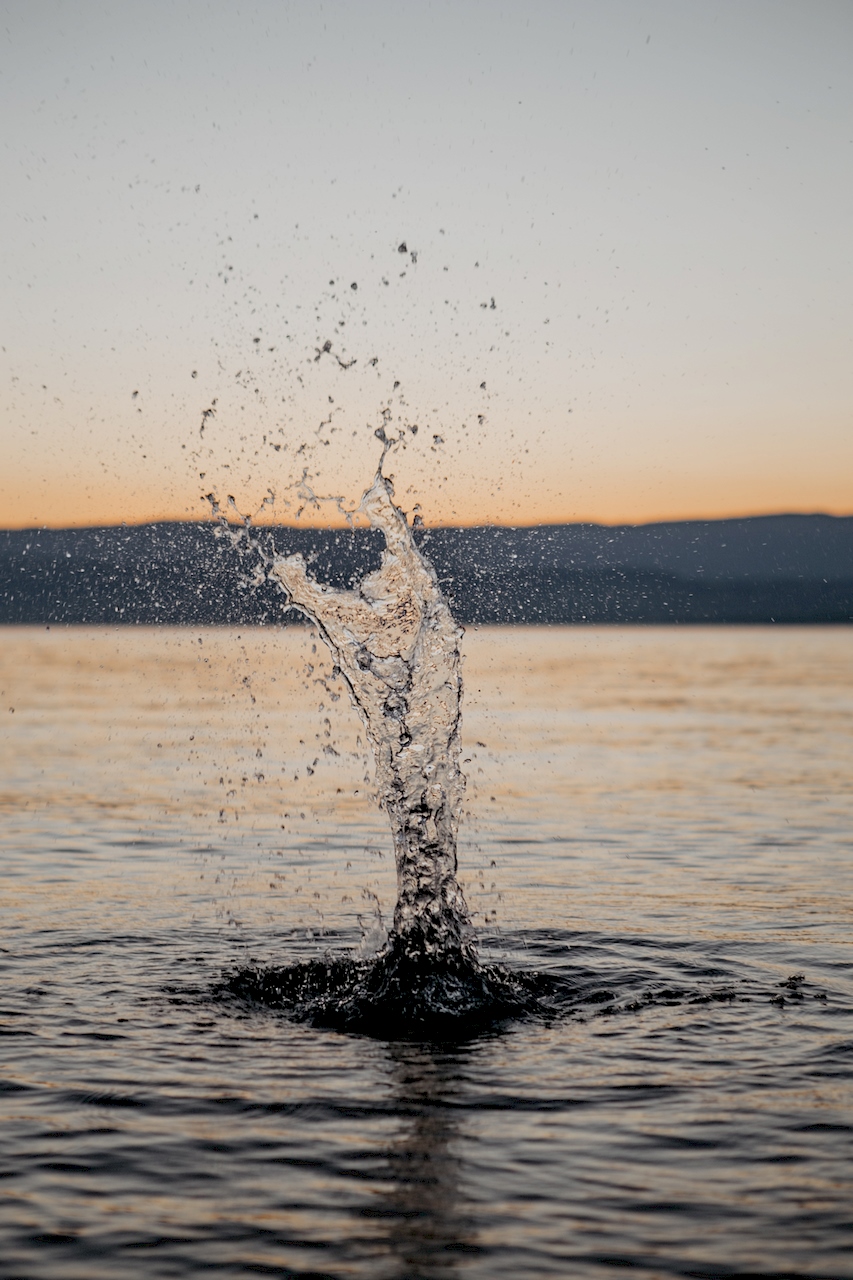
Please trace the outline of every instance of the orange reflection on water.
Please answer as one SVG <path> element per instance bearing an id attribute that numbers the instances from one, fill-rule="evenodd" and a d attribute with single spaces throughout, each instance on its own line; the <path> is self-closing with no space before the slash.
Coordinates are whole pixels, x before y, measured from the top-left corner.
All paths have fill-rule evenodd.
<path id="1" fill-rule="evenodd" d="M 837 890 L 847 874 L 853 821 L 848 761 L 853 757 L 853 651 L 845 628 L 566 628 L 472 628 L 465 637 L 464 766 L 469 779 L 460 853 L 462 875 L 479 924 L 679 931 L 705 936 L 786 929 L 807 940 L 813 927 L 848 937 L 852 906 Z M 322 932 L 372 918 L 374 893 L 387 919 L 395 892 L 389 836 L 371 795 L 372 765 L 360 726 L 319 642 L 307 626 L 281 629 L 6 629 L 0 658 L 4 709 L 0 814 L 8 845 L 20 854 L 9 863 L 10 909 L 60 920 L 65 913 L 189 912 L 218 921 L 273 921 Z M 27 848 L 53 854 L 26 863 Z"/>

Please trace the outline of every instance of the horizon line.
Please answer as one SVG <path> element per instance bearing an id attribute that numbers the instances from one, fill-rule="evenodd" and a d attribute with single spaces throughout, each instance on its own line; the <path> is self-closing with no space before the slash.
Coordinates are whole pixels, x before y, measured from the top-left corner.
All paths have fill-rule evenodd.
<path id="1" fill-rule="evenodd" d="M 673 516 L 635 522 L 580 519 L 509 522 L 502 521 L 457 523 L 424 521 L 423 527 L 428 530 L 453 529 L 486 529 L 501 528 L 512 529 L 557 528 L 582 526 L 604 528 L 641 528 L 669 524 L 711 524 L 737 521 L 788 518 L 803 518 L 852 519 L 853 511 L 840 513 L 823 510 L 781 510 L 722 516 Z M 37 533 L 51 531 L 59 532 L 146 527 L 157 525 L 174 525 L 213 526 L 220 522 L 212 518 L 185 517 L 153 517 L 149 519 L 97 523 L 45 524 L 17 524 L 0 526 L 0 533 L 25 532 Z M 250 521 L 253 529 L 325 529 L 370 528 L 363 517 L 350 524 L 344 520 L 319 522 L 305 521 Z M 241 528 L 240 521 L 225 520 L 227 526 L 234 529 Z"/>

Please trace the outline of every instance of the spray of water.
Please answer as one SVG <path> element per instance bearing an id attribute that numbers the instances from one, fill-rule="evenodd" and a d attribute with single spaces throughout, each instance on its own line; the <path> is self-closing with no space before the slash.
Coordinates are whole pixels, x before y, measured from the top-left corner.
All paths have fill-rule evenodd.
<path id="1" fill-rule="evenodd" d="M 468 910 L 457 877 L 457 823 L 465 780 L 459 766 L 461 680 L 459 646 L 461 633 L 442 594 L 434 570 L 419 552 L 404 515 L 393 502 L 392 484 L 382 473 L 380 469 L 359 508 L 386 539 L 380 568 L 363 579 L 356 590 L 338 590 L 313 581 L 300 554 L 275 560 L 271 571 L 292 600 L 318 627 L 363 719 L 375 755 L 378 796 L 391 824 L 397 869 L 397 901 L 389 944 L 401 956 L 438 963 L 473 957 L 473 937 Z"/>
<path id="2" fill-rule="evenodd" d="M 363 497 L 359 508 L 386 542 L 379 567 L 351 590 L 336 589 L 312 579 L 302 555 L 271 556 L 252 540 L 260 559 L 253 583 L 271 579 L 284 591 L 287 607 L 300 609 L 318 628 L 364 722 L 375 755 L 377 792 L 391 824 L 396 859 L 398 896 L 392 926 L 383 949 L 372 959 L 327 958 L 280 968 L 242 969 L 223 985 L 228 994 L 275 1006 L 301 1021 L 388 1037 L 458 1037 L 536 1009 L 545 990 L 541 976 L 524 975 L 479 961 L 469 912 L 457 876 L 457 827 L 465 780 L 459 766 L 462 685 L 459 648 L 462 635 L 442 594 L 434 570 L 416 546 L 405 515 L 393 502 L 393 487 L 381 468 L 391 444 L 380 429 L 384 447 L 375 479 Z"/>

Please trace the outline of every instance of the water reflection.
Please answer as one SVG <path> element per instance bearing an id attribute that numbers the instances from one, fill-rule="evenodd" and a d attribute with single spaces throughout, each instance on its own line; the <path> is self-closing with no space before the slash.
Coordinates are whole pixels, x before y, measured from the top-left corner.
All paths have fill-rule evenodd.
<path id="1" fill-rule="evenodd" d="M 465 1256 L 480 1252 L 472 1213 L 467 1212 L 462 1186 L 462 1161 L 458 1151 L 462 1136 L 458 1121 L 459 1080 L 465 1065 L 466 1051 L 425 1044 L 388 1044 L 389 1078 L 402 1119 L 401 1133 L 388 1152 L 387 1180 L 391 1188 L 383 1194 L 372 1214 L 386 1225 L 386 1246 L 395 1268 L 389 1273 L 401 1280 L 451 1280 L 459 1274 L 459 1265 Z"/>

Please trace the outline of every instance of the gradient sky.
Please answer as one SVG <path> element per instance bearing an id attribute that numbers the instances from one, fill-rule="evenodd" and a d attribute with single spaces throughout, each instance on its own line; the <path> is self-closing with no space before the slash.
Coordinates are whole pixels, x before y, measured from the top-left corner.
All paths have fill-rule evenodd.
<path id="1" fill-rule="evenodd" d="M 0 405 L 0 525 L 87 524 L 206 515 L 202 493 L 233 494 L 239 508 L 289 518 L 297 515 L 302 471 L 315 492 L 356 500 L 377 465 L 376 427 L 406 436 L 389 465 L 403 506 L 434 522 L 631 521 L 783 511 L 853 512 L 853 5 L 847 0 L 640 0 L 483 2 L 118 2 L 23 0 L 0 4 L 0 96 L 3 162 Z"/>

